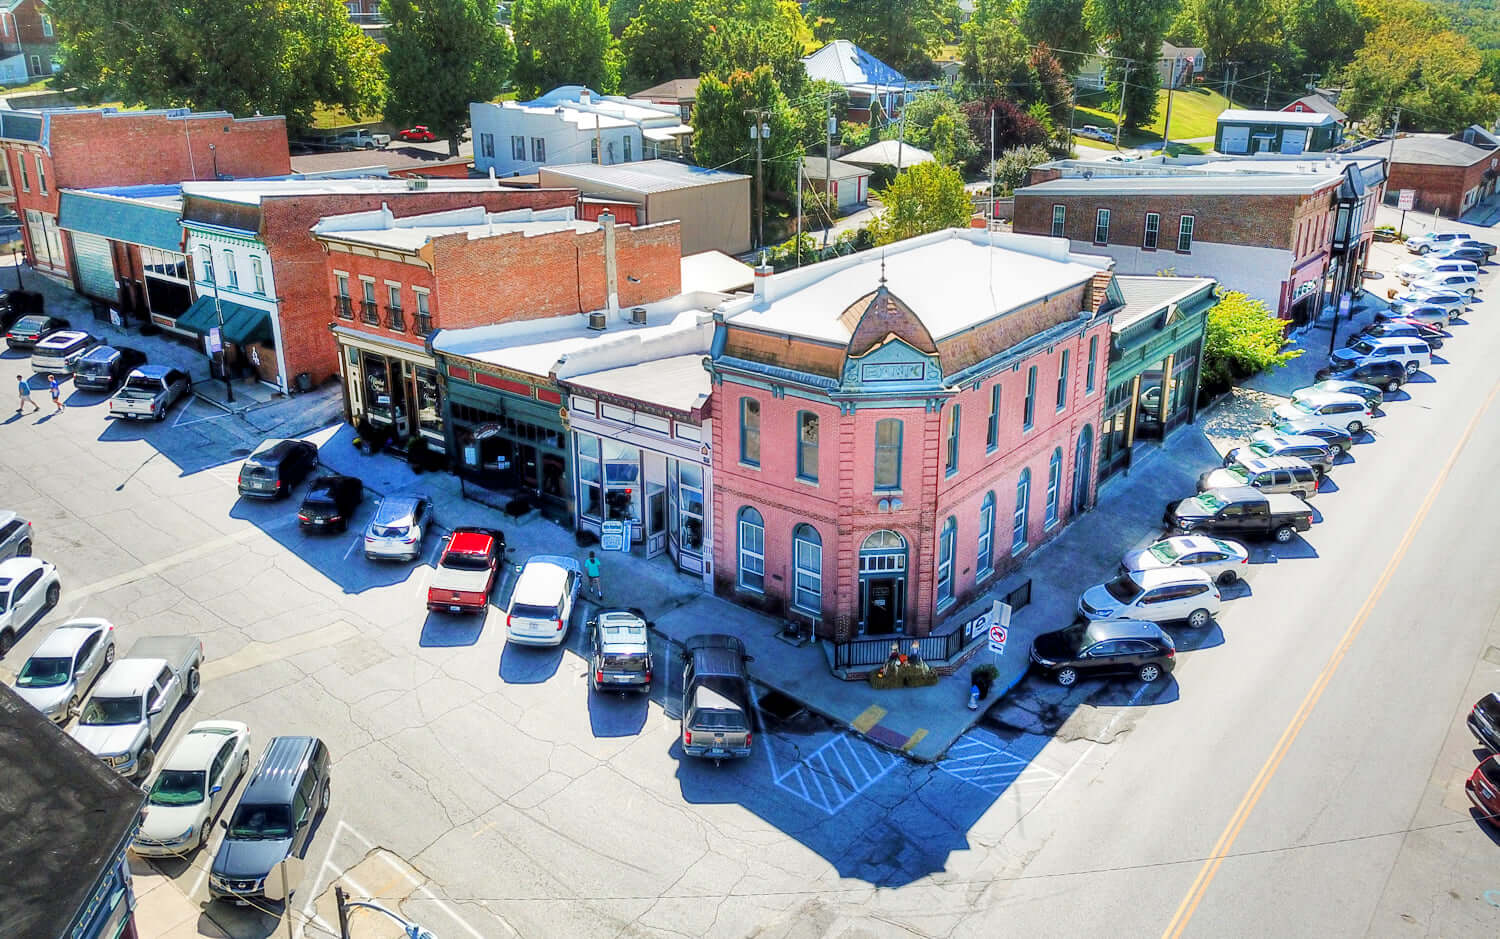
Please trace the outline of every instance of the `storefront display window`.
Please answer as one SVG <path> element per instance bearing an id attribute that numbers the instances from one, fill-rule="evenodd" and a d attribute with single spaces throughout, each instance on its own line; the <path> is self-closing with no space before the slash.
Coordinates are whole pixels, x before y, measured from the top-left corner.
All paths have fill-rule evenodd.
<path id="1" fill-rule="evenodd" d="M 579 511 L 581 516 L 597 521 L 602 520 L 602 501 L 600 454 L 600 443 L 597 437 L 577 433 L 578 450 L 577 469 L 580 486 L 580 498 Z"/>
<path id="2" fill-rule="evenodd" d="M 639 522 L 641 515 L 641 465 L 639 448 L 611 440 L 602 440 L 604 471 L 606 519 Z"/>
<path id="3" fill-rule="evenodd" d="M 701 466 L 681 461 L 679 468 L 678 504 L 680 508 L 680 523 L 679 542 L 682 549 L 696 554 L 701 553 L 703 540 L 703 471 Z"/>
<path id="4" fill-rule="evenodd" d="M 443 428 L 441 390 L 437 371 L 431 367 L 411 366 L 414 372 L 416 396 L 416 409 L 419 426 L 430 441 L 436 441 L 440 446 L 443 439 Z"/>
<path id="5" fill-rule="evenodd" d="M 362 352 L 362 369 L 364 377 L 366 410 L 370 416 L 388 422 L 392 419 L 392 378 L 386 359 L 378 354 Z"/>

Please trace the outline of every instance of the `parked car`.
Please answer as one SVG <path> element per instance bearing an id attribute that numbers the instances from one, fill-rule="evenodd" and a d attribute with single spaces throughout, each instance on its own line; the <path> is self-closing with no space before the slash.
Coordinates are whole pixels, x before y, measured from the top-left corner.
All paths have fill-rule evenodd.
<path id="1" fill-rule="evenodd" d="M 738 638 L 721 634 L 704 634 L 691 637 L 684 642 L 680 735 L 683 755 L 716 760 L 748 757 L 752 754 L 753 714 L 747 663 L 753 661 Z"/>
<path id="2" fill-rule="evenodd" d="M 1382 315 L 1404 315 L 1407 309 L 1422 306 L 1439 306 L 1449 311 L 1450 319 L 1461 317 L 1472 304 L 1472 298 L 1466 293 L 1439 287 L 1427 288 L 1409 287 L 1406 291 L 1390 299 L 1390 311 L 1377 311 L 1377 319 Z"/>
<path id="3" fill-rule="evenodd" d="M 86 332 L 71 330 L 59 330 L 48 334 L 33 346 L 30 367 L 34 373 L 59 374 L 71 374 L 79 361 L 87 352 L 101 344 L 100 340 Z"/>
<path id="4" fill-rule="evenodd" d="M 1190 569 L 1157 569 L 1122 573 L 1107 582 L 1087 588 L 1077 602 L 1077 613 L 1088 619 L 1132 619 L 1162 623 L 1180 621 L 1195 629 L 1207 627 L 1220 609 L 1220 596 L 1212 578 L 1206 573 Z"/>
<path id="5" fill-rule="evenodd" d="M 639 608 L 609 608 L 599 610 L 588 623 L 590 651 L 590 680 L 593 691 L 620 691 L 633 690 L 645 693 L 650 691 L 653 672 L 653 661 L 649 646 L 649 632 L 651 625 Z"/>
<path id="6" fill-rule="evenodd" d="M 1493 251 L 1487 252 L 1477 245 L 1466 242 L 1460 242 L 1441 249 L 1430 257 L 1444 261 L 1464 261 L 1473 263 L 1477 266 L 1482 265 L 1487 262 Z"/>
<path id="7" fill-rule="evenodd" d="M 84 353 L 75 366 L 73 375 L 74 385 L 80 389 L 111 391 L 128 377 L 131 372 L 147 364 L 147 356 L 137 349 L 122 346 L 98 345 Z"/>
<path id="8" fill-rule="evenodd" d="M 1332 379 L 1357 381 L 1381 387 L 1387 394 L 1393 394 L 1401 389 L 1409 377 L 1404 364 L 1398 361 L 1387 360 L 1361 362 L 1336 366 L 1331 364 L 1319 370 L 1314 377 L 1318 382 Z"/>
<path id="9" fill-rule="evenodd" d="M 416 126 L 399 131 L 397 135 L 400 140 L 410 142 L 435 142 L 438 137 L 425 125 L 414 125 Z"/>
<path id="10" fill-rule="evenodd" d="M 1405 246 L 1411 253 L 1424 254 L 1439 249 L 1444 246 L 1466 240 L 1469 236 L 1461 232 L 1428 232 L 1408 237 L 1405 242 Z"/>
<path id="11" fill-rule="evenodd" d="M 1351 345 L 1363 336 L 1374 338 L 1401 337 L 1418 339 L 1427 343 L 1430 349 L 1441 349 L 1448 334 L 1444 332 L 1447 314 L 1439 308 L 1429 308 L 1433 315 L 1426 319 L 1420 314 L 1411 314 L 1401 317 L 1379 318 L 1360 332 L 1348 338 L 1345 345 Z"/>
<path id="12" fill-rule="evenodd" d="M 194 725 L 163 760 L 161 770 L 150 789 L 144 815 L 132 839 L 131 848 L 137 855 L 148 857 L 174 857 L 183 856 L 206 846 L 215 820 L 227 802 L 230 791 L 248 771 L 250 758 L 250 734 L 248 726 L 239 721 L 207 720 Z"/>
<path id="13" fill-rule="evenodd" d="M 1436 272 L 1411 280 L 1408 285 L 1413 288 L 1447 288 L 1473 298 L 1480 288 L 1477 274 L 1465 272 Z"/>
<path id="14" fill-rule="evenodd" d="M 506 613 L 507 641 L 525 645 L 555 646 L 564 641 L 582 581 L 581 567 L 575 559 L 566 556 L 536 555 L 527 560 L 518 577 Z"/>
<path id="15" fill-rule="evenodd" d="M 279 499 L 288 497 L 294 488 L 318 466 L 318 451 L 315 445 L 308 441 L 278 439 L 266 441 L 242 463 L 237 480 L 238 492 L 241 497 Z"/>
<path id="16" fill-rule="evenodd" d="M 15 557 L 29 557 L 32 552 L 32 527 L 30 522 L 9 510 L 0 510 L 0 562 Z"/>
<path id="17" fill-rule="evenodd" d="M 1370 384 L 1356 381 L 1328 379 L 1293 391 L 1292 400 L 1298 400 L 1322 394 L 1345 394 L 1357 396 L 1363 400 L 1368 408 L 1373 409 L 1379 408 L 1385 399 L 1382 389 Z"/>
<path id="18" fill-rule="evenodd" d="M 61 587 L 55 565 L 29 556 L 12 558 L 0 563 L 0 658 L 7 654 L 17 639 L 36 618 L 55 607 L 60 597 Z"/>
<path id="19" fill-rule="evenodd" d="M 392 495 L 382 499 L 365 531 L 364 552 L 368 559 L 388 558 L 392 559 L 413 560 L 420 556 L 423 539 L 430 520 L 433 505 L 427 497 L 412 495 Z"/>
<path id="20" fill-rule="evenodd" d="M 321 531 L 335 529 L 341 532 L 347 530 L 349 520 L 357 510 L 363 499 L 363 484 L 358 478 L 337 474 L 326 474 L 313 480 L 305 494 L 298 513 L 299 525 L 302 529 Z"/>
<path id="21" fill-rule="evenodd" d="M 1357 395 L 1335 392 L 1315 392 L 1304 390 L 1300 395 L 1274 408 L 1272 413 L 1275 420 L 1286 420 L 1312 416 L 1322 417 L 1339 426 L 1345 427 L 1351 435 L 1357 435 L 1362 431 L 1372 416 L 1372 409 L 1365 399 Z"/>
<path id="22" fill-rule="evenodd" d="M 1030 661 L 1035 669 L 1051 676 L 1063 687 L 1073 686 L 1083 675 L 1116 674 L 1134 674 L 1143 682 L 1150 683 L 1173 671 L 1175 664 L 1175 644 L 1157 623 L 1126 619 L 1094 620 L 1081 619 L 1064 629 L 1038 635 L 1031 646 Z"/>
<path id="23" fill-rule="evenodd" d="M 1476 248 L 1482 253 L 1486 260 L 1494 256 L 1497 250 L 1497 246 L 1495 244 L 1470 238 L 1464 239 L 1457 239 L 1450 243 L 1454 248 Z"/>
<path id="24" fill-rule="evenodd" d="M 326 745 L 316 737 L 286 736 L 271 739 L 246 785 L 230 820 L 219 821 L 226 834 L 218 848 L 209 871 L 208 886 L 211 899 L 227 899 L 242 906 L 265 896 L 265 881 L 286 857 L 304 854 L 313 829 L 313 821 L 328 809 L 331 796 L 330 759 Z"/>
<path id="25" fill-rule="evenodd" d="M 1491 755 L 1479 764 L 1465 784 L 1466 792 L 1474 806 L 1483 814 L 1481 820 L 1489 827 L 1500 827 L 1500 756 Z"/>
<path id="26" fill-rule="evenodd" d="M 1225 467 L 1251 457 L 1292 456 L 1302 460 L 1312 466 L 1316 473 L 1325 474 L 1330 470 L 1336 457 L 1330 445 L 1318 438 L 1307 435 L 1287 436 L 1265 432 L 1270 428 L 1264 428 L 1251 435 L 1245 446 L 1230 449 L 1224 456 Z"/>
<path id="27" fill-rule="evenodd" d="M 110 398 L 108 416 L 118 418 L 163 421 L 171 405 L 191 392 L 192 382 L 186 372 L 180 369 L 156 365 L 145 365 L 132 371 L 118 391 Z"/>
<path id="28" fill-rule="evenodd" d="M 461 527 L 453 530 L 445 544 L 430 582 L 427 597 L 427 608 L 431 611 L 485 613 L 505 551 L 504 533 L 496 529 Z"/>
<path id="29" fill-rule="evenodd" d="M 1314 437 L 1326 448 L 1329 461 L 1333 461 L 1353 448 L 1353 437 L 1345 429 L 1332 426 L 1318 416 L 1287 421 L 1279 421 L 1252 433 L 1247 441 L 1251 444 L 1282 438 L 1295 437 Z M 1326 466 L 1310 464 L 1318 475 L 1326 474 Z"/>
<path id="30" fill-rule="evenodd" d="M 366 130 L 362 129 L 340 133 L 333 138 L 334 145 L 340 150 L 375 149 L 382 148 L 388 145 L 391 139 L 389 134 L 376 134 Z"/>
<path id="31" fill-rule="evenodd" d="M 1244 486 L 1251 486 L 1263 492 L 1289 493 L 1306 501 L 1316 496 L 1321 476 L 1308 464 L 1299 458 L 1287 456 L 1258 457 L 1248 456 L 1228 466 L 1202 473 L 1197 482 L 1198 491 Z"/>
<path id="32" fill-rule="evenodd" d="M 1365 363 L 1387 361 L 1402 363 L 1409 378 L 1431 365 L 1430 348 L 1425 342 L 1408 338 L 1362 338 L 1352 345 L 1336 350 L 1330 358 L 1330 369 L 1342 369 Z"/>
<path id="33" fill-rule="evenodd" d="M 1236 487 L 1204 492 L 1192 498 L 1168 505 L 1164 514 L 1164 526 L 1173 533 L 1199 533 L 1271 538 L 1280 543 L 1290 542 L 1295 533 L 1309 531 L 1312 525 L 1313 515 L 1306 503 L 1291 494 L 1263 493 L 1251 487 Z"/>
<path id="34" fill-rule="evenodd" d="M 21 317 L 13 323 L 6 334 L 6 342 L 10 349 L 29 350 L 33 348 L 43 339 L 52 333 L 69 328 L 69 322 L 63 318 L 42 314 L 32 314 Z"/>
<path id="35" fill-rule="evenodd" d="M 1427 279 L 1440 274 L 1457 273 L 1465 273 L 1477 276 L 1478 266 L 1473 261 L 1454 258 L 1446 259 L 1434 254 L 1398 267 L 1397 276 L 1401 283 L 1406 284 L 1419 280 Z"/>
<path id="36" fill-rule="evenodd" d="M 1493 753 L 1500 753 L 1500 694 L 1492 692 L 1484 696 L 1473 706 L 1466 722 L 1468 727 L 1476 740 Z"/>
<path id="37" fill-rule="evenodd" d="M 1196 570 L 1208 575 L 1219 585 L 1229 585 L 1242 578 L 1249 560 L 1249 550 L 1237 542 L 1196 535 L 1183 535 L 1164 538 L 1142 549 L 1129 552 L 1123 557 L 1120 566 L 1121 573 L 1125 573 L 1171 569 Z"/>
<path id="38" fill-rule="evenodd" d="M 16 679 L 16 691 L 18 696 L 57 723 L 66 723 L 72 713 L 78 710 L 83 698 L 103 671 L 114 661 L 116 653 L 113 625 L 107 620 L 91 618 L 71 620 L 58 627 L 46 636 L 23 665 Z"/>
<path id="39" fill-rule="evenodd" d="M 202 641 L 188 637 L 149 637 L 136 640 L 127 655 L 113 663 L 99 680 L 70 733 L 75 740 L 123 776 L 145 778 L 154 764 L 157 746 L 163 739 L 181 701 L 198 695 L 203 652 Z"/>

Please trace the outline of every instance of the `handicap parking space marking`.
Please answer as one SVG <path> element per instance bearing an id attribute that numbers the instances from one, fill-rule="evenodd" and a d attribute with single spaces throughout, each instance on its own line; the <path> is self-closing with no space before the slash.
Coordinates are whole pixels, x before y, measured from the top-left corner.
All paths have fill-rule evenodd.
<path id="1" fill-rule="evenodd" d="M 836 814 L 857 797 L 870 788 L 902 761 L 901 757 L 867 743 L 848 733 L 841 733 L 783 769 L 775 756 L 775 745 L 768 740 L 767 752 L 770 764 L 772 779 L 776 786 L 830 816 Z"/>
<path id="2" fill-rule="evenodd" d="M 216 413 L 203 417 L 197 417 L 191 420 L 183 420 L 194 404 L 198 403 L 198 399 L 190 394 L 185 402 L 179 409 L 177 415 L 174 419 L 171 426 L 175 428 L 218 419 L 225 417 L 232 416 L 229 412 L 220 409 L 212 405 L 205 405 L 212 408 Z"/>
<path id="3" fill-rule="evenodd" d="M 1037 764 L 1035 759 L 1015 756 L 1002 747 L 972 732 L 954 744 L 937 768 L 996 797 L 1015 786 L 1028 787 L 1041 784 L 1049 789 L 1061 778 L 1061 774 Z"/>

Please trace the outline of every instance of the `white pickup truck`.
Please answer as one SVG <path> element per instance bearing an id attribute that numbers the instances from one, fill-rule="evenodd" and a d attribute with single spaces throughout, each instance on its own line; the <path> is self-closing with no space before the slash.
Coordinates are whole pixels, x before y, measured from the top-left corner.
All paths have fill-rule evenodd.
<path id="1" fill-rule="evenodd" d="M 387 147 L 391 141 L 390 135 L 381 133 L 373 133 L 367 130 L 356 130 L 338 134 L 333 141 L 336 147 L 341 150 L 370 149 L 379 149 Z"/>
<path id="2" fill-rule="evenodd" d="M 181 701 L 198 694 L 203 651 L 201 641 L 185 637 L 146 637 L 135 642 L 126 657 L 116 660 L 98 681 L 82 711 L 78 724 L 69 732 L 73 738 L 123 776 L 145 778 L 154 762 L 156 743 L 161 740 Z"/>

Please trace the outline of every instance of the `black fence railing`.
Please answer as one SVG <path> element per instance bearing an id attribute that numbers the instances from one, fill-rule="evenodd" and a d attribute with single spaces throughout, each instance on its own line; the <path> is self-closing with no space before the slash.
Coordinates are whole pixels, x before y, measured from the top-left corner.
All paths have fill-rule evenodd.
<path id="1" fill-rule="evenodd" d="M 342 319 L 349 320 L 353 320 L 353 314 L 351 300 L 349 297 L 341 296 L 334 299 L 334 312 L 337 317 Z"/>
<path id="2" fill-rule="evenodd" d="M 387 315 L 387 326 L 392 330 L 399 332 L 405 332 L 403 308 L 399 306 L 388 306 L 386 307 Z"/>
<path id="3" fill-rule="evenodd" d="M 947 634 L 917 638 L 901 635 L 889 635 L 863 638 L 834 644 L 834 664 L 836 668 L 866 667 L 882 665 L 890 658 L 892 644 L 896 644 L 899 655 L 910 655 L 913 642 L 918 645 L 918 653 L 925 661 L 945 661 L 957 655 L 963 648 L 966 641 L 962 630 L 955 630 Z"/>
<path id="4" fill-rule="evenodd" d="M 415 314 L 415 331 L 417 336 L 425 337 L 432 332 L 431 315 L 428 313 L 419 312 Z"/>
<path id="5" fill-rule="evenodd" d="M 363 321 L 369 325 L 379 325 L 379 321 L 378 305 L 372 301 L 364 301 L 362 304 L 362 311 Z"/>

